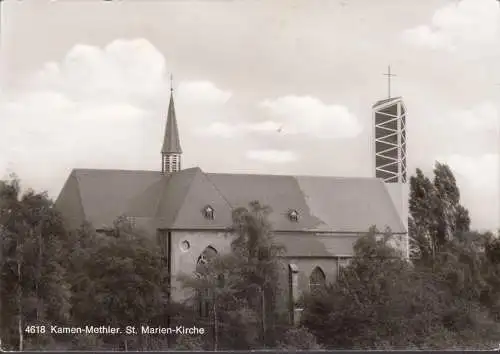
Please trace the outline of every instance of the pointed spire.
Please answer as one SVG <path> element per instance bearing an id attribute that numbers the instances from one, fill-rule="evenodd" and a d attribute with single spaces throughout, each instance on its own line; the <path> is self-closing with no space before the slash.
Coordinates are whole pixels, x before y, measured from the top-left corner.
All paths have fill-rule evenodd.
<path id="1" fill-rule="evenodd" d="M 163 154 L 181 154 L 182 152 L 180 141 L 178 128 L 175 111 L 173 96 L 172 75 L 171 78 L 171 92 L 169 105 L 168 110 L 167 121 L 163 145 L 161 152 Z"/>

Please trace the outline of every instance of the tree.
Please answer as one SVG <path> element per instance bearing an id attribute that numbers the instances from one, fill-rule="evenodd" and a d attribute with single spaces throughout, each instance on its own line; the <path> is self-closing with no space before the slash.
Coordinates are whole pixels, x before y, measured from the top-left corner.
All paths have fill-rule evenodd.
<path id="1" fill-rule="evenodd" d="M 493 281 L 498 285 L 498 273 L 491 271 L 491 280 L 486 277 L 484 248 L 493 255 L 495 246 L 488 246 L 489 242 L 493 242 L 489 236 L 470 233 L 450 240 L 439 250 L 432 265 L 410 265 L 388 246 L 387 239 L 376 239 L 374 230 L 357 241 L 354 248 L 355 257 L 352 263 L 341 273 L 341 277 L 323 293 L 306 298 L 302 324 L 318 338 L 319 343 L 330 349 L 405 349 L 409 348 L 422 349 L 485 348 L 492 348 L 491 344 L 499 339 L 499 324 L 493 321 L 485 306 L 497 302 L 498 294 L 492 290 Z"/>
<path id="2" fill-rule="evenodd" d="M 281 265 L 281 257 L 284 253 L 286 247 L 275 242 L 271 225 L 268 218 L 271 212 L 270 208 L 255 201 L 249 204 L 249 208 L 240 208 L 233 211 L 233 224 L 231 232 L 236 236 L 232 244 L 232 252 L 242 263 L 239 277 L 242 284 L 241 289 L 246 289 L 243 293 L 247 300 L 254 308 L 259 310 L 262 321 L 262 339 L 265 346 L 276 346 L 276 323 L 279 319 L 277 302 L 283 289 L 279 288 Z"/>
<path id="3" fill-rule="evenodd" d="M 184 288 L 193 290 L 192 295 L 189 302 L 196 312 L 196 323 L 201 323 L 205 327 L 211 329 L 211 334 L 204 343 L 205 349 L 214 350 L 226 349 L 237 350 L 251 349 L 258 346 L 260 325 L 259 316 L 242 295 L 241 282 L 239 278 L 241 261 L 233 254 L 219 255 L 197 269 L 195 275 L 183 274 L 178 277 Z M 205 305 L 208 309 L 207 313 L 200 313 Z M 185 346 L 185 341 L 181 341 L 178 345 Z"/>
<path id="4" fill-rule="evenodd" d="M 49 344 L 39 342 L 43 339 L 49 340 L 48 336 L 41 336 L 34 333 L 25 333 L 25 326 L 55 323 L 64 324 L 69 320 L 70 302 L 71 295 L 67 281 L 62 249 L 67 235 L 63 226 L 61 217 L 46 193 L 36 193 L 30 189 L 22 195 L 19 180 L 13 175 L 11 180 L 0 182 L 0 231 L 2 235 L 1 259 L 1 316 L 2 324 L 1 335 L 4 343 L 11 348 L 22 349 L 33 344 L 33 340 L 39 347 Z"/>
<path id="5" fill-rule="evenodd" d="M 434 170 L 434 177 L 433 181 L 426 177 L 420 169 L 416 169 L 416 174 L 410 178 L 409 221 L 409 235 L 413 254 L 424 262 L 434 259 L 438 251 L 448 241 L 470 231 L 470 218 L 468 210 L 460 204 L 460 193 L 454 176 L 448 165 L 436 162 Z"/>
<path id="6" fill-rule="evenodd" d="M 322 346 L 318 344 L 315 336 L 309 331 L 303 327 L 299 327 L 297 328 L 291 328 L 287 330 L 284 334 L 283 338 L 279 342 L 278 347 L 283 350 L 315 350 L 322 349 Z"/>
<path id="7" fill-rule="evenodd" d="M 435 232 L 435 236 L 438 243 L 442 244 L 446 241 L 454 237 L 457 233 L 470 231 L 470 220 L 468 211 L 460 204 L 460 192 L 453 174 L 448 165 L 436 162 L 434 170 L 434 185 L 437 203 Z"/>
<path id="8" fill-rule="evenodd" d="M 159 325 L 166 326 L 163 320 L 168 310 L 168 275 L 159 246 L 138 230 L 127 228 L 117 221 L 116 226 L 118 232 L 111 236 L 96 233 L 91 230 L 79 230 L 92 233 L 85 236 L 86 242 L 86 248 L 76 250 L 72 257 L 72 268 L 74 272 L 71 278 L 71 282 L 73 294 L 73 305 L 72 312 L 74 324 L 88 323 L 98 326 L 102 325 L 120 327 L 124 328 L 129 325 L 134 325 L 139 329 L 141 325 Z M 142 349 L 147 346 L 139 332 L 135 342 L 127 341 L 123 343 L 129 349 L 137 348 Z M 111 340 L 109 336 L 102 336 L 105 342 Z"/>
<path id="9" fill-rule="evenodd" d="M 412 301 L 407 300 L 415 299 L 418 295 L 412 291 L 416 289 L 410 285 L 419 280 L 411 277 L 411 267 L 391 245 L 389 235 L 378 239 L 376 230 L 372 229 L 368 234 L 357 241 L 354 248 L 354 258 L 350 265 L 343 270 L 337 282 L 328 287 L 325 292 L 318 295 L 310 294 L 305 300 L 305 307 L 301 323 L 317 337 L 319 342 L 328 348 L 343 349 L 373 349 L 384 340 L 388 342 L 392 348 L 405 347 L 411 340 L 411 333 L 409 332 L 408 315 L 412 310 Z"/>
<path id="10" fill-rule="evenodd" d="M 220 255 L 207 264 L 205 269 L 198 271 L 195 276 L 187 275 L 182 278 L 185 287 L 194 290 L 193 295 L 205 293 L 212 299 L 210 319 L 215 329 L 214 341 L 218 342 L 209 349 L 257 349 L 265 347 L 275 347 L 284 343 L 291 343 L 286 338 L 290 339 L 294 332 L 287 332 L 289 325 L 285 326 L 281 321 L 283 317 L 278 302 L 284 298 L 280 285 L 284 247 L 275 242 L 268 218 L 271 209 L 253 201 L 248 208 L 236 208 L 233 213 L 233 224 L 229 231 L 234 238 L 231 247 L 231 252 L 226 255 Z M 280 343 L 280 339 L 285 341 Z"/>
<path id="11" fill-rule="evenodd" d="M 410 189 L 409 210 L 410 214 L 409 223 L 409 228 L 410 244 L 415 257 L 421 257 L 424 259 L 428 259 L 432 258 L 435 251 L 434 235 L 432 235 L 433 224 L 435 224 L 433 212 L 435 209 L 436 200 L 434 188 L 431 181 L 426 177 L 420 169 L 416 169 L 416 175 L 410 177 Z"/>

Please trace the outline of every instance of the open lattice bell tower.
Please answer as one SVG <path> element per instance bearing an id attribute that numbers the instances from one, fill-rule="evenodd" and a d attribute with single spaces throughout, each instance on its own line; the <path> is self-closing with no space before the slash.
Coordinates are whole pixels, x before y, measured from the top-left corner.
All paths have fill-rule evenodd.
<path id="1" fill-rule="evenodd" d="M 401 97 L 397 97 L 379 101 L 373 106 L 375 163 L 375 173 L 377 178 L 381 178 L 387 183 L 407 183 L 406 140 L 406 108 Z"/>

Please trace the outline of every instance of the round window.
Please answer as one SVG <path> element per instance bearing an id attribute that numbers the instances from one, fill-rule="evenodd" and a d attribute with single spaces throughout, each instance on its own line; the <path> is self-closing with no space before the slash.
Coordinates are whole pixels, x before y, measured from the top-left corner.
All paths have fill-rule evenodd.
<path id="1" fill-rule="evenodd" d="M 182 251 L 186 251 L 189 250 L 190 246 L 190 243 L 186 240 L 181 242 L 181 249 Z"/>

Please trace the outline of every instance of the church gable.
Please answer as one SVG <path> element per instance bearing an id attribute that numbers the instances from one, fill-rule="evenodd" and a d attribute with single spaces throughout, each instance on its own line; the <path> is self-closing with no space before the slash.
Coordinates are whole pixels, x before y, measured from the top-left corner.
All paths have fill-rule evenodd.
<path id="1" fill-rule="evenodd" d="M 208 175 L 201 171 L 198 167 L 190 180 L 189 187 L 185 192 L 182 202 L 176 206 L 177 211 L 175 215 L 175 219 L 169 224 L 165 220 L 159 224 L 159 228 L 186 229 L 224 229 L 231 225 L 232 219 L 232 211 L 231 207 L 215 186 Z M 164 196 L 163 203 L 169 204 L 169 191 L 178 188 L 173 182 Z M 164 214 L 158 214 L 159 216 Z"/>
<path id="2" fill-rule="evenodd" d="M 78 180 L 74 171 L 73 170 L 65 183 L 55 204 L 56 208 L 63 214 L 66 225 L 71 229 L 75 229 L 81 226 L 83 220 L 85 220 L 85 214 L 81 198 Z"/>
<path id="3" fill-rule="evenodd" d="M 201 170 L 198 168 L 192 168 L 172 173 L 168 180 L 162 181 L 162 188 L 160 192 L 158 203 L 156 205 L 155 216 L 157 228 L 161 229 L 170 228 L 173 226 L 181 208 L 185 202 L 185 199 L 192 186 L 194 179 Z"/>
<path id="4" fill-rule="evenodd" d="M 169 179 L 170 179 L 171 175 L 165 175 L 158 181 L 151 185 L 142 193 L 141 193 L 132 199 L 126 210 L 125 215 L 133 217 L 145 217 L 154 218 L 157 212 L 158 206 L 160 202 L 165 189 Z"/>

